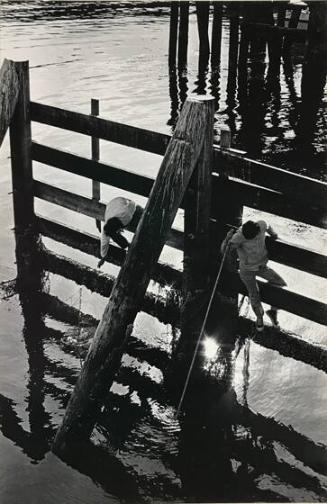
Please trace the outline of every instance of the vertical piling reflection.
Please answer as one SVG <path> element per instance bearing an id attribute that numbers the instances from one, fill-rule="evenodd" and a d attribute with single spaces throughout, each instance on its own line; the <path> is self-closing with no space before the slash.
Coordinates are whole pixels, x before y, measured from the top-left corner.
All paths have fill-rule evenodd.
<path id="1" fill-rule="evenodd" d="M 28 404 L 27 408 L 29 415 L 30 430 L 34 446 L 38 452 L 39 458 L 43 457 L 49 448 L 49 433 L 51 436 L 50 416 L 46 412 L 44 405 L 45 393 L 45 386 L 44 377 L 45 373 L 44 344 L 43 339 L 45 331 L 41 300 L 45 279 L 40 260 L 41 245 L 39 236 L 32 225 L 23 232 L 16 231 L 15 236 L 16 241 L 17 289 L 24 319 L 23 336 L 26 349 L 28 355 L 29 375 L 27 387 L 28 391 Z"/>
<path id="2" fill-rule="evenodd" d="M 195 501 L 207 502 L 227 499 L 234 494 L 235 484 L 235 476 L 232 465 L 233 447 L 233 411 L 235 400 L 235 393 L 231 386 L 234 369 L 234 353 L 235 341 L 234 328 L 229 325 L 232 319 L 228 317 L 229 311 L 227 307 L 217 326 L 217 314 L 213 313 L 207 328 L 207 334 L 216 340 L 217 346 L 216 356 L 202 356 L 202 362 L 206 370 L 203 375 L 192 382 L 180 421 L 181 430 L 179 448 L 178 472 L 182 483 L 182 491 L 186 498 Z"/>

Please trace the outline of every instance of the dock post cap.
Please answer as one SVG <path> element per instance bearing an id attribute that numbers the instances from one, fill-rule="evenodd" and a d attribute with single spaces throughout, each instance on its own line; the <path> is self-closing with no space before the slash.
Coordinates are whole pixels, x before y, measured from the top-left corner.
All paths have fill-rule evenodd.
<path id="1" fill-rule="evenodd" d="M 187 99 L 187 101 L 197 102 L 208 101 L 213 101 L 214 99 L 214 97 L 210 95 L 206 94 L 191 94 Z"/>

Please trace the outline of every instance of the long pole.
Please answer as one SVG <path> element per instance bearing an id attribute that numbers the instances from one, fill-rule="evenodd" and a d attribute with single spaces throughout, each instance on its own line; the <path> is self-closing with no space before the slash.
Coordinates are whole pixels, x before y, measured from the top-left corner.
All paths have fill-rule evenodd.
<path id="1" fill-rule="evenodd" d="M 98 138 L 92 136 L 91 141 L 91 152 L 93 161 L 99 161 L 100 157 L 100 147 Z M 100 201 L 101 195 L 100 182 L 92 179 L 92 199 L 97 200 L 95 201 Z M 99 99 L 91 99 L 91 115 L 98 116 L 99 114 Z M 96 226 L 101 233 L 101 221 L 96 219 Z"/>

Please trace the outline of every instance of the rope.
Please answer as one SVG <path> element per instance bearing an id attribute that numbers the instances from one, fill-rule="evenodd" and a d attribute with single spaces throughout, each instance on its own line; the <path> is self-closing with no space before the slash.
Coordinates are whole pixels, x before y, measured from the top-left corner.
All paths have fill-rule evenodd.
<path id="1" fill-rule="evenodd" d="M 191 374 L 194 364 L 196 356 L 203 334 L 211 307 L 212 303 L 217 287 L 221 274 L 224 263 L 230 244 L 228 243 L 226 247 L 222 258 L 213 289 L 211 295 L 206 312 L 199 336 L 197 342 L 187 376 L 178 406 L 177 411 L 177 417 L 180 413 L 180 411 L 185 395 L 189 382 Z"/>

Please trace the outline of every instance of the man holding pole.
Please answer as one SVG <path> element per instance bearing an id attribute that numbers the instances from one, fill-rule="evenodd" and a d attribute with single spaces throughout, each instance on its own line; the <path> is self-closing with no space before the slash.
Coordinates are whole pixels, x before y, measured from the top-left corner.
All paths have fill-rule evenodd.
<path id="1" fill-rule="evenodd" d="M 227 246 L 236 249 L 239 260 L 239 269 L 240 277 L 247 289 L 252 308 L 257 318 L 256 323 L 256 329 L 260 332 L 264 330 L 263 317 L 264 311 L 261 303 L 259 290 L 256 278 L 258 276 L 265 279 L 270 284 L 281 287 L 286 286 L 286 282 L 272 269 L 267 266 L 268 259 L 268 255 L 265 243 L 265 237 L 267 232 L 274 240 L 279 237 L 276 232 L 262 220 L 255 222 L 249 220 L 240 227 L 234 234 L 234 230 L 230 230 L 227 234 L 221 246 L 221 252 L 224 253 Z M 272 307 L 266 312 L 275 327 L 279 326 L 277 318 L 277 309 Z"/>

